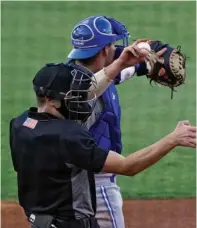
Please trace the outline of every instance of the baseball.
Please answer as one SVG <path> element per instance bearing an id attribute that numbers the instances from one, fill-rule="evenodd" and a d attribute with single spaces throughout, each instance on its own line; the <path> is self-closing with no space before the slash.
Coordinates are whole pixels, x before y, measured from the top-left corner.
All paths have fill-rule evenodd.
<path id="1" fill-rule="evenodd" d="M 150 45 L 146 42 L 141 42 L 137 44 L 137 47 L 141 49 L 145 49 L 149 51 L 151 50 L 151 49 Z"/>

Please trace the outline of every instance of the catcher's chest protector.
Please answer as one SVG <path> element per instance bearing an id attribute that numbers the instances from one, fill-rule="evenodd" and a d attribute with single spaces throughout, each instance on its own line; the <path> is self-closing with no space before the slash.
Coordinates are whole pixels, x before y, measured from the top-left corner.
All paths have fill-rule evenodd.
<path id="1" fill-rule="evenodd" d="M 89 130 L 92 135 L 100 148 L 107 150 L 113 150 L 119 153 L 121 153 L 122 148 L 121 137 L 120 122 L 121 112 L 119 102 L 118 94 L 116 88 L 114 84 L 112 84 L 103 94 L 101 97 L 105 106 L 103 111 L 100 115 L 96 122 L 91 126 Z"/>

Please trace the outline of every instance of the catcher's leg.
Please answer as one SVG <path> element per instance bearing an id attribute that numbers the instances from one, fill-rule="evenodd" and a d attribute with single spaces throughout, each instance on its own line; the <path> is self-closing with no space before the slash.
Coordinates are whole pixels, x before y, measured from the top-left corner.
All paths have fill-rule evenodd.
<path id="1" fill-rule="evenodd" d="M 123 204 L 122 198 L 120 192 L 120 188 L 116 185 L 116 181 L 114 179 L 113 183 L 110 178 L 105 176 L 103 176 L 103 178 L 97 176 L 95 177 L 96 181 L 96 185 L 97 203 L 97 207 L 96 218 L 100 227 L 101 228 L 125 228 L 124 219 L 122 208 Z M 104 174 L 99 174 L 99 176 L 102 175 L 106 175 Z"/>

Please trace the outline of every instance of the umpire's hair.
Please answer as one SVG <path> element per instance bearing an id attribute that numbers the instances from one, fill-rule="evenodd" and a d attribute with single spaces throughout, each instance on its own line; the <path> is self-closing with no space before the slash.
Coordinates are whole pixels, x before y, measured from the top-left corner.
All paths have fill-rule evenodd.
<path id="1" fill-rule="evenodd" d="M 46 98 L 49 98 L 51 100 L 58 101 L 58 100 L 47 96 L 43 96 L 39 94 L 36 93 L 37 106 L 40 107 L 42 107 L 46 102 Z"/>
<path id="2" fill-rule="evenodd" d="M 37 105 L 40 106 L 44 105 L 46 101 L 45 96 L 38 95 L 36 92 Z"/>

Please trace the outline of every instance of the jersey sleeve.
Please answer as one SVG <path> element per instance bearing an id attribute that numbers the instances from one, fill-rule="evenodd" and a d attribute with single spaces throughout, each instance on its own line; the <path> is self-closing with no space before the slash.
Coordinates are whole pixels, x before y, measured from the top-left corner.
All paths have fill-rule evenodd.
<path id="1" fill-rule="evenodd" d="M 115 81 L 115 85 L 118 85 L 133 77 L 134 76 L 136 71 L 135 72 L 135 67 L 131 66 L 131 67 L 126 68 L 123 70 L 116 76 Z"/>
<path id="2" fill-rule="evenodd" d="M 93 139 L 90 135 L 89 132 L 79 125 L 80 127 L 74 130 L 71 130 L 68 135 L 68 131 L 66 132 L 62 132 L 60 138 L 60 151 L 63 156 L 65 163 L 67 163 L 71 165 L 74 165 L 82 169 L 89 170 L 93 172 L 97 173 L 101 171 L 103 167 L 109 151 L 105 151 L 97 147 Z"/>

